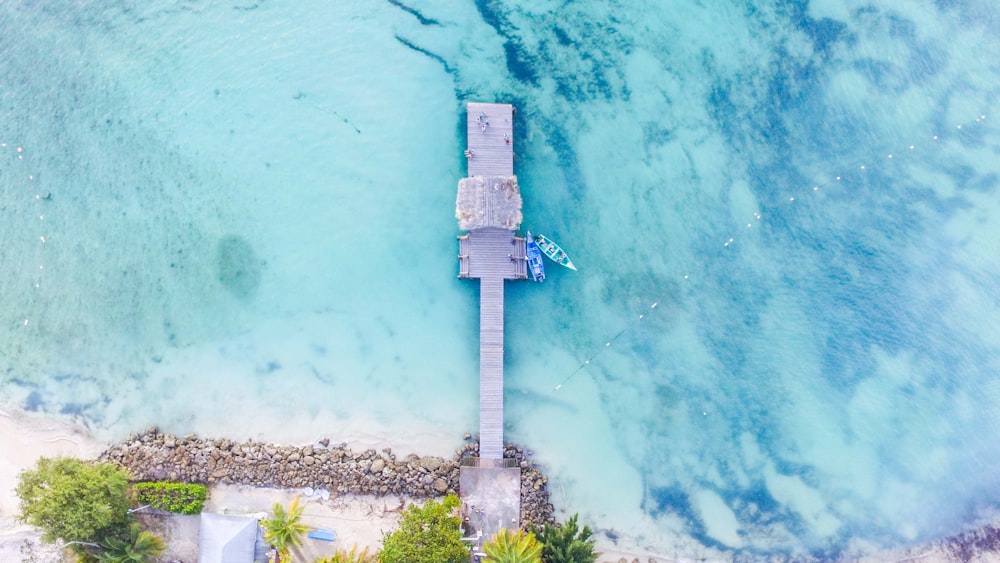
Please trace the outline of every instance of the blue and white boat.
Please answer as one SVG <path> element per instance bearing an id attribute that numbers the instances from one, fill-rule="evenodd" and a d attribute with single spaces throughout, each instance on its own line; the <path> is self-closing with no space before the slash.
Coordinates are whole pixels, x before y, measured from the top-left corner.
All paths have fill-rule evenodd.
<path id="1" fill-rule="evenodd" d="M 534 281 L 541 282 L 545 280 L 544 265 L 541 251 L 530 232 L 528 230 L 526 240 L 526 258 L 528 267 Z"/>
<path id="2" fill-rule="evenodd" d="M 576 271 L 577 269 L 568 256 L 557 243 L 540 234 L 535 237 L 535 241 L 543 254 L 555 262 L 572 270 Z"/>

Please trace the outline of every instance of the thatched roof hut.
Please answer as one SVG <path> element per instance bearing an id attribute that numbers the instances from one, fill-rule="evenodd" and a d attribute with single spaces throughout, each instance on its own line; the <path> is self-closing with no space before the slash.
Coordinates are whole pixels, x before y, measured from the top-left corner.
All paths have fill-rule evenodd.
<path id="1" fill-rule="evenodd" d="M 518 229 L 522 220 L 522 201 L 516 176 L 474 176 L 464 178 L 459 181 L 456 205 L 456 216 L 461 230 L 468 231 L 484 228 L 502 228 L 513 231 Z"/>

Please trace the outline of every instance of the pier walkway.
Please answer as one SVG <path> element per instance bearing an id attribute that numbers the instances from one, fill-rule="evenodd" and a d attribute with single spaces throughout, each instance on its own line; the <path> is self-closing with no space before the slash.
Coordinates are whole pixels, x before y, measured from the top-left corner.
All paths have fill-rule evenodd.
<path id="1" fill-rule="evenodd" d="M 481 545 L 502 528 L 518 529 L 520 520 L 520 468 L 510 459 L 504 459 L 503 425 L 504 421 L 504 281 L 528 279 L 525 239 L 515 235 L 522 221 L 520 191 L 513 169 L 513 106 L 506 104 L 467 103 L 467 147 L 468 177 L 459 180 L 455 214 L 461 230 L 468 233 L 459 236 L 459 277 L 480 280 L 480 410 L 479 457 L 464 459 L 460 472 L 460 495 L 462 499 L 463 530 L 474 554 L 480 554 Z"/>

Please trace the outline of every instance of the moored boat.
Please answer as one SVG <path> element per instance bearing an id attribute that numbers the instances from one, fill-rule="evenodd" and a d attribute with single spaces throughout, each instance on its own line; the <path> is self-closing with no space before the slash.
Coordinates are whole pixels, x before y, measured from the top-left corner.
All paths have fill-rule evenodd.
<path id="1" fill-rule="evenodd" d="M 526 240 L 526 255 L 527 265 L 535 282 L 541 282 L 545 280 L 544 265 L 542 258 L 542 252 L 532 236 L 528 230 Z"/>
<path id="2" fill-rule="evenodd" d="M 555 262 L 559 264 L 575 271 L 577 270 L 568 256 L 557 244 L 543 235 L 536 235 L 535 241 L 542 253 Z"/>

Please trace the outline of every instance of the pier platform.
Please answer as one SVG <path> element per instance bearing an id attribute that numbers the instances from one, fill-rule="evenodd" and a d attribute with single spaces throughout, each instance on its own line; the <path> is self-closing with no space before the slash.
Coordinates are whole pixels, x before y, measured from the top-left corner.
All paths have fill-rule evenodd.
<path id="1" fill-rule="evenodd" d="M 461 512 L 464 536 L 474 551 L 488 541 L 500 530 L 505 528 L 515 530 L 520 527 L 520 467 L 462 466 L 460 470 L 460 495 L 462 506 Z"/>
<path id="2" fill-rule="evenodd" d="M 467 106 L 467 144 L 468 176 L 513 176 L 513 158 L 514 154 L 513 123 L 514 107 L 510 104 L 498 104 L 469 102 Z"/>
<path id="3" fill-rule="evenodd" d="M 528 273 L 526 263 L 526 243 L 524 238 L 515 236 L 510 230 L 491 228 L 493 229 L 480 229 L 458 237 L 459 243 L 459 278 L 486 279 L 521 280 L 527 279 Z"/>

